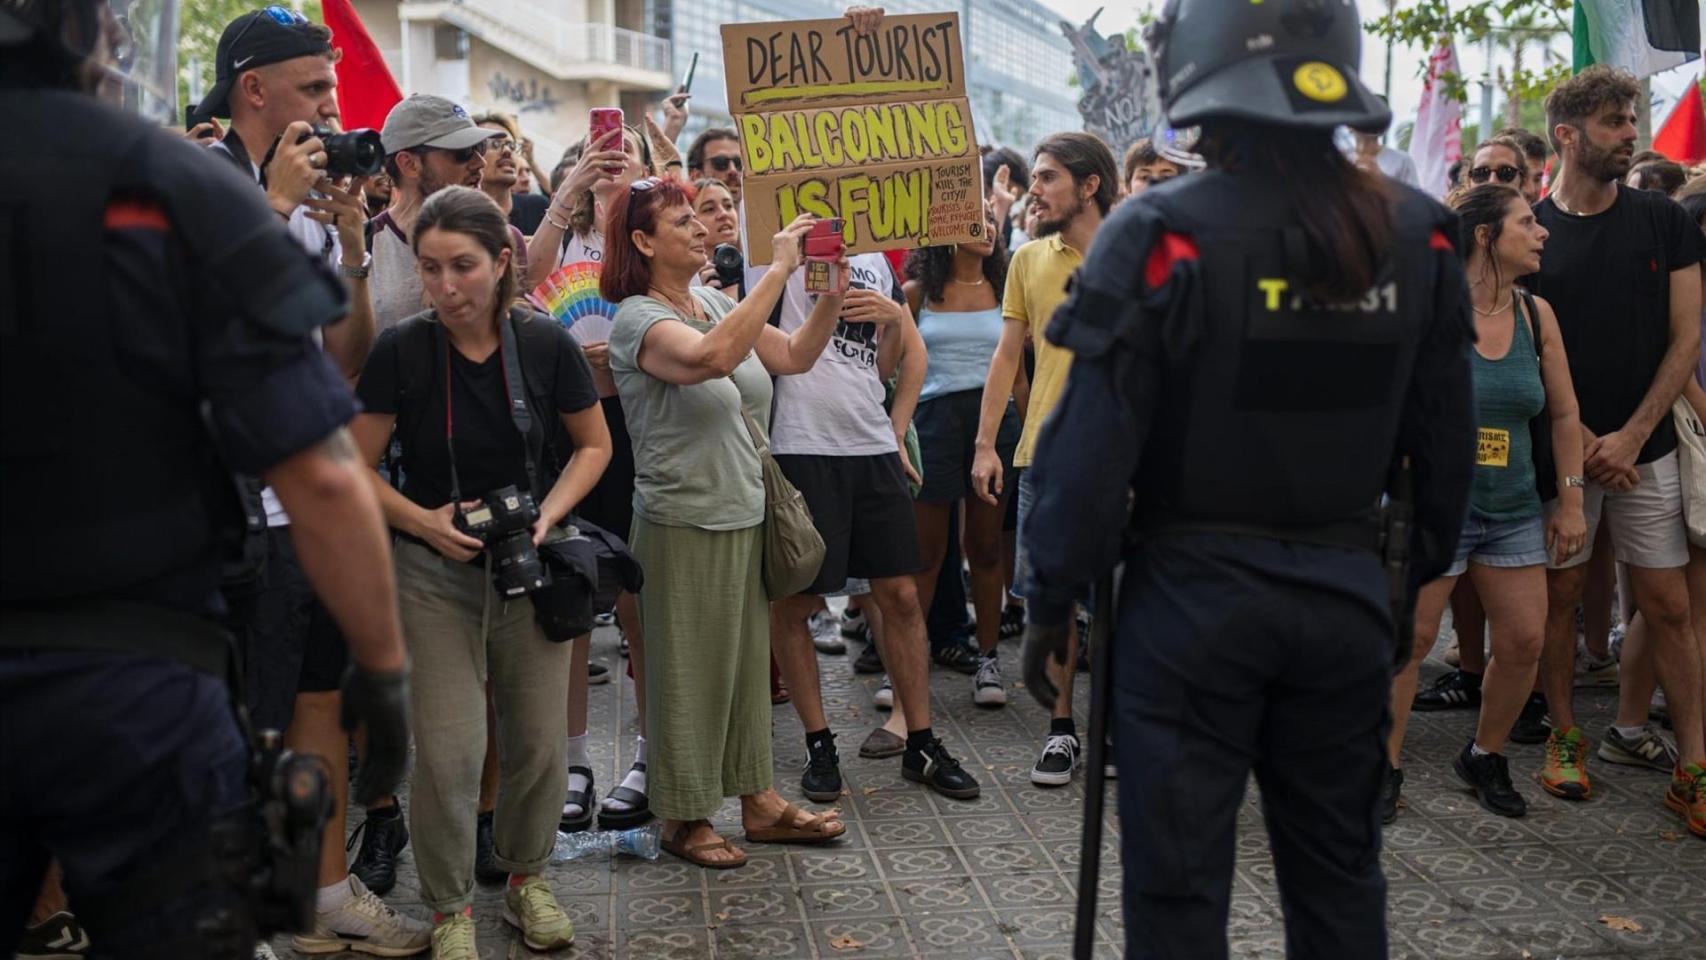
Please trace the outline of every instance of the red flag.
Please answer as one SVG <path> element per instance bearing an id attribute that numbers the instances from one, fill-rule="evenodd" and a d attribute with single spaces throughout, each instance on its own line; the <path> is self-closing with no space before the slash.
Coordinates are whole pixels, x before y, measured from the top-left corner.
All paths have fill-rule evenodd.
<path id="1" fill-rule="evenodd" d="M 392 107 L 403 99 L 401 90 L 389 71 L 377 46 L 355 12 L 350 0 L 323 0 L 322 9 L 325 23 L 333 32 L 332 45 L 342 53 L 336 67 L 338 81 L 337 96 L 342 126 L 345 130 L 365 127 L 380 128 Z"/>
<path id="2" fill-rule="evenodd" d="M 1698 82 L 1690 82 L 1687 89 L 1653 139 L 1653 149 L 1679 163 L 1687 165 L 1706 159 L 1706 110 L 1703 106 L 1702 93 Z"/>

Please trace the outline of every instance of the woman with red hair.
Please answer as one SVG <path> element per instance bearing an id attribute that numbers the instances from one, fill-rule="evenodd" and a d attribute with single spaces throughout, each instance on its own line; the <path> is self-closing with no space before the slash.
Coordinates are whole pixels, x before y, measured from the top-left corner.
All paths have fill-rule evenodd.
<path id="1" fill-rule="evenodd" d="M 649 587 L 640 596 L 640 615 L 647 641 L 646 720 L 649 742 L 648 788 L 653 811 L 664 820 L 663 848 L 700 866 L 719 869 L 741 866 L 747 855 L 713 830 L 709 820 L 727 796 L 739 795 L 748 842 L 822 843 L 846 831 L 834 812 L 814 816 L 785 802 L 772 788 L 768 604 L 761 574 L 765 498 L 760 461 L 743 409 L 764 438 L 771 408 L 771 376 L 804 372 L 817 362 L 837 323 L 845 289 L 821 296 L 806 323 L 790 336 L 767 324 L 789 277 L 802 263 L 801 244 L 815 219 L 801 216 L 774 237 L 775 265 L 738 306 L 719 290 L 691 284 L 707 262 L 708 229 L 694 212 L 692 187 L 679 181 L 648 178 L 631 184 L 612 204 L 606 222 L 607 252 L 601 283 L 604 298 L 620 304 L 610 336 L 610 364 L 631 432 L 636 476 L 631 549 L 646 569 Z"/>

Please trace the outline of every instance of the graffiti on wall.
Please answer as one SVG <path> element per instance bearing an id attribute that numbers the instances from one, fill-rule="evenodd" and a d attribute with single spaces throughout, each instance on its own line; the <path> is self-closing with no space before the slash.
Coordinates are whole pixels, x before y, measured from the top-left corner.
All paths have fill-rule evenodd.
<path id="1" fill-rule="evenodd" d="M 494 102 L 512 107 L 518 113 L 542 112 L 555 113 L 560 103 L 548 86 L 541 85 L 537 77 L 525 78 L 512 78 L 495 69 L 489 77 L 487 86 Z"/>

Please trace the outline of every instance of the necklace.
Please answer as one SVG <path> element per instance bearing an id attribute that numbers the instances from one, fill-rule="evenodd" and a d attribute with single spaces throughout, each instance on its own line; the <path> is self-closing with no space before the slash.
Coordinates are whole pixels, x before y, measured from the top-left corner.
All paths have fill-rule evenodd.
<path id="1" fill-rule="evenodd" d="M 684 309 L 681 303 L 666 294 L 659 288 L 652 287 L 648 290 L 658 299 L 669 305 L 673 309 L 689 318 L 698 319 L 698 312 L 696 308 L 696 301 L 689 295 L 688 306 Z"/>
<path id="2" fill-rule="evenodd" d="M 1503 312 L 1507 308 L 1508 304 L 1499 305 L 1489 310 L 1484 310 L 1472 303 L 1472 307 L 1477 315 L 1484 316 L 1495 316 Z M 1495 298 L 1495 303 L 1500 302 Z"/>
<path id="3" fill-rule="evenodd" d="M 985 283 L 985 278 L 980 276 L 977 280 L 969 281 L 961 280 L 957 278 L 953 278 L 955 283 L 958 284 L 972 286 L 977 286 Z"/>

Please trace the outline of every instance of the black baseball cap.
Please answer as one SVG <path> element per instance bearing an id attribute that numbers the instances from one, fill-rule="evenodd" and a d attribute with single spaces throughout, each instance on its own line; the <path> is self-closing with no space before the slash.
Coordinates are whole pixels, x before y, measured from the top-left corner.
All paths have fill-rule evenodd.
<path id="1" fill-rule="evenodd" d="M 238 74 L 247 70 L 305 56 L 329 54 L 332 48 L 323 30 L 289 7 L 272 5 L 236 18 L 224 29 L 217 47 L 215 83 L 194 112 L 199 116 L 229 118 L 231 114 L 227 99 Z"/>

